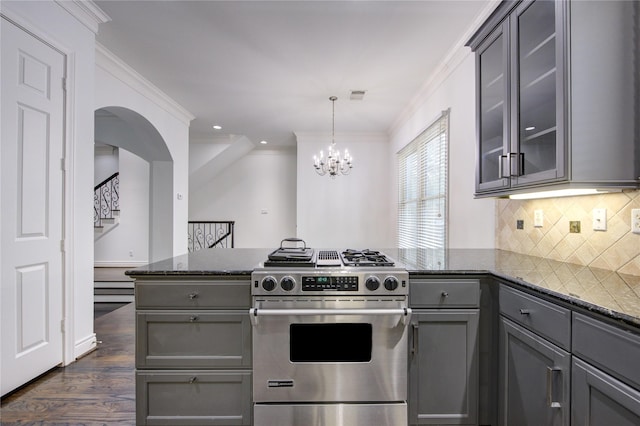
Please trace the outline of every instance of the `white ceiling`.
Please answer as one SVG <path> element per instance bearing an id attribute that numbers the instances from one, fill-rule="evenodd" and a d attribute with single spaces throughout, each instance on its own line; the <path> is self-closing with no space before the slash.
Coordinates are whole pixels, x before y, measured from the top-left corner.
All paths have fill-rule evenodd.
<path id="1" fill-rule="evenodd" d="M 388 132 L 450 51 L 465 42 L 470 33 L 496 4 L 496 0 L 349 1 L 133 1 L 97 0 L 96 2 L 113 20 L 100 26 L 97 40 L 194 115 L 190 130 L 191 138 L 212 138 L 230 134 L 247 136 L 254 144 L 266 139 L 271 146 L 294 144 L 294 132 L 331 132 L 331 95 L 337 96 L 335 126 L 337 132 Z M 367 90 L 362 101 L 348 100 L 351 90 Z M 220 124 L 224 129 L 214 132 L 212 124 Z"/>

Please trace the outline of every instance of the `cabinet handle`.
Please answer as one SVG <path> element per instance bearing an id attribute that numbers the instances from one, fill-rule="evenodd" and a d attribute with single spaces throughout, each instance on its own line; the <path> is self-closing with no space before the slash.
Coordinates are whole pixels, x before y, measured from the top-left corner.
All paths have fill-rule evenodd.
<path id="1" fill-rule="evenodd" d="M 519 308 L 519 313 L 524 316 L 532 314 L 531 313 L 531 311 L 529 309 L 525 309 L 521 308 L 520 310 Z"/>
<path id="2" fill-rule="evenodd" d="M 547 367 L 547 403 L 550 408 L 561 408 L 562 406 L 560 402 L 554 399 L 554 386 L 555 380 L 558 375 L 561 377 L 562 373 L 562 370 L 558 368 Z"/>
<path id="3" fill-rule="evenodd" d="M 419 327 L 417 323 L 413 323 L 411 324 L 412 330 L 412 341 L 411 354 L 413 355 L 417 354 L 418 350 L 418 331 Z"/>
<path id="4" fill-rule="evenodd" d="M 198 319 L 198 316 L 191 316 L 189 319 L 190 322 L 194 322 L 198 321 L 199 317 Z"/>
<path id="5" fill-rule="evenodd" d="M 195 377 L 192 377 L 189 379 L 189 383 L 192 384 L 196 382 L 197 381 L 197 377 L 193 376 Z"/>
<path id="6" fill-rule="evenodd" d="M 500 155 L 499 157 L 498 170 L 498 176 L 500 179 L 510 177 L 507 175 L 505 175 L 504 170 L 509 170 L 511 165 L 507 164 L 506 168 L 505 165 L 505 161 L 510 164 L 510 158 L 509 154 L 505 155 Z"/>
<path id="7" fill-rule="evenodd" d="M 510 175 L 513 177 L 523 176 L 524 172 L 524 153 L 509 153 L 510 159 L 509 163 L 510 169 Z M 515 160 L 513 159 L 515 156 Z"/>
<path id="8" fill-rule="evenodd" d="M 188 296 L 190 300 L 197 299 L 199 296 L 200 295 L 196 292 L 192 292 L 194 293 L 190 293 Z"/>
<path id="9" fill-rule="evenodd" d="M 449 296 L 449 293 L 445 291 L 442 291 L 441 294 L 442 297 L 445 298 Z"/>

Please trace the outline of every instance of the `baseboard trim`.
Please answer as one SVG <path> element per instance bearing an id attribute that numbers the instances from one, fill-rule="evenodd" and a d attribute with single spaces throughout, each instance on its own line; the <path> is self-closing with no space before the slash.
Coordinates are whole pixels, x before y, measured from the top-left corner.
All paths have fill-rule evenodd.
<path id="1" fill-rule="evenodd" d="M 147 265 L 149 263 L 145 261 L 94 261 L 94 267 L 108 267 L 127 268 L 129 267 L 134 268 Z"/>
<path id="2" fill-rule="evenodd" d="M 77 359 L 96 349 L 97 347 L 97 340 L 96 335 L 97 334 L 93 333 L 88 336 L 76 342 L 74 348 L 74 359 Z"/>

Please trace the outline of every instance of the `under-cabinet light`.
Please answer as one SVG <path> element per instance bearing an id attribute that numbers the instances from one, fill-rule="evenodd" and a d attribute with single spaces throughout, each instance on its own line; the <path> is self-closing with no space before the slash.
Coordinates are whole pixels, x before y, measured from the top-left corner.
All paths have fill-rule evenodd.
<path id="1" fill-rule="evenodd" d="M 511 199 L 521 199 L 519 200 L 544 198 L 561 197 L 584 195 L 589 195 L 607 193 L 612 191 L 589 188 L 574 188 L 572 189 L 563 189 L 529 193 L 513 194 L 508 197 Z"/>

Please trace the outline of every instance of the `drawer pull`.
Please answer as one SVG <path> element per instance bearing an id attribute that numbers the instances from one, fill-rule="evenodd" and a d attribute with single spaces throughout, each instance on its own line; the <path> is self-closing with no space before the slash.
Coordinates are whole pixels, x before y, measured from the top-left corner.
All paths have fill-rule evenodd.
<path id="1" fill-rule="evenodd" d="M 562 376 L 562 370 L 558 368 L 547 367 L 547 403 L 550 408 L 561 408 L 562 406 L 561 402 L 556 399 L 555 390 L 558 382 L 561 382 Z"/>
<path id="2" fill-rule="evenodd" d="M 449 296 L 449 293 L 445 291 L 442 291 L 441 294 L 442 297 L 445 298 Z"/>
<path id="3" fill-rule="evenodd" d="M 199 296 L 200 295 L 196 292 L 192 292 L 194 293 L 190 293 L 188 296 L 190 300 L 197 299 Z"/>
<path id="4" fill-rule="evenodd" d="M 198 319 L 198 316 L 191 316 L 189 319 L 190 322 L 194 322 L 198 321 L 199 317 Z"/>
<path id="5" fill-rule="evenodd" d="M 412 341 L 411 354 L 413 355 L 417 354 L 418 350 L 418 336 L 419 326 L 416 322 L 411 324 L 412 330 Z"/>
<path id="6" fill-rule="evenodd" d="M 189 379 L 189 383 L 192 384 L 196 382 L 197 381 L 197 377 L 193 376 L 195 377 L 192 377 Z"/>
<path id="7" fill-rule="evenodd" d="M 528 309 L 521 309 L 523 308 L 519 309 L 519 313 L 522 315 L 530 315 L 531 313 L 532 312 Z"/>

